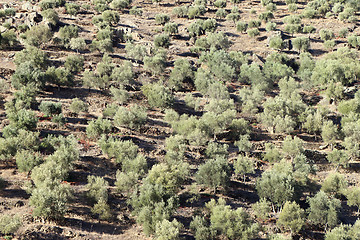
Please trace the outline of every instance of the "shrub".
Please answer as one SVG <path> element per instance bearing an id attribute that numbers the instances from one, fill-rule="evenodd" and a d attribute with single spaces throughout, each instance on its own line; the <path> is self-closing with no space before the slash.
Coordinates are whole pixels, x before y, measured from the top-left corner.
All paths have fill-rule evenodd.
<path id="1" fill-rule="evenodd" d="M 237 22 L 236 26 L 236 30 L 239 32 L 245 32 L 247 29 L 247 23 L 240 21 L 238 22 Z"/>
<path id="2" fill-rule="evenodd" d="M 72 73 L 78 73 L 82 71 L 83 69 L 84 63 L 84 59 L 82 56 L 76 55 L 68 55 L 65 61 L 65 65 L 64 63 L 65 69 L 66 69 L 70 71 Z"/>
<path id="3" fill-rule="evenodd" d="M 308 50 L 310 46 L 310 42 L 309 38 L 305 37 L 298 37 L 294 39 L 293 38 L 292 43 L 293 45 L 295 49 L 296 49 L 300 52 L 304 52 L 308 51 Z"/>
<path id="4" fill-rule="evenodd" d="M 266 25 L 265 29 L 269 32 L 269 31 L 273 31 L 277 29 L 276 28 L 277 24 L 273 22 L 268 22 Z"/>
<path id="5" fill-rule="evenodd" d="M 49 10 L 45 10 L 41 12 L 41 14 L 51 25 L 56 26 L 59 22 L 59 17 L 56 11 L 52 9 L 47 9 Z"/>
<path id="6" fill-rule="evenodd" d="M 338 219 L 338 209 L 340 208 L 341 204 L 340 200 L 333 198 L 328 197 L 323 191 L 319 191 L 313 198 L 308 197 L 307 200 L 310 206 L 309 209 L 309 213 L 308 217 L 309 221 L 315 224 L 327 227 L 333 227 L 337 225 Z"/>
<path id="7" fill-rule="evenodd" d="M 12 30 L 8 30 L 0 34 L 0 49 L 10 48 L 13 47 L 19 43 L 17 39 L 17 37 L 15 33 L 14 29 L 10 29 Z"/>
<path id="8" fill-rule="evenodd" d="M 102 200 L 106 202 L 107 202 L 108 198 L 108 191 L 107 189 L 109 185 L 109 183 L 101 177 L 90 175 L 87 178 L 88 184 L 87 182 L 86 189 L 88 189 L 87 196 L 92 202 L 98 202 Z"/>
<path id="9" fill-rule="evenodd" d="M 75 25 L 67 25 L 65 26 L 60 28 L 59 31 L 59 36 L 61 40 L 61 43 L 64 47 L 69 48 L 70 46 L 70 42 L 72 38 L 77 38 L 78 36 L 79 28 Z"/>
<path id="10" fill-rule="evenodd" d="M 320 35 L 321 40 L 325 41 L 330 40 L 334 38 L 334 34 L 331 30 L 327 29 L 321 29 L 319 33 Z"/>
<path id="11" fill-rule="evenodd" d="M 271 203 L 265 199 L 263 198 L 257 202 L 252 205 L 252 207 L 251 207 L 254 212 L 255 215 L 258 220 L 263 221 L 267 220 L 270 216 L 271 207 Z"/>
<path id="12" fill-rule="evenodd" d="M 43 45 L 49 42 L 53 35 L 53 34 L 47 25 L 37 25 L 35 26 L 34 26 L 30 29 L 26 31 L 22 37 L 24 38 L 24 42 L 28 45 L 38 47 Z"/>
<path id="13" fill-rule="evenodd" d="M 114 122 L 115 126 L 124 126 L 128 127 L 132 129 L 140 129 L 141 126 L 146 122 L 147 116 L 146 110 L 143 106 L 135 105 L 128 109 L 124 107 L 119 107 L 114 117 Z"/>
<path id="14" fill-rule="evenodd" d="M 51 67 L 47 69 L 46 74 L 47 80 L 52 83 L 57 85 L 60 90 L 61 85 L 62 86 L 69 87 L 74 85 L 74 78 L 73 74 L 67 69 L 62 67 L 59 68 Z"/>
<path id="15" fill-rule="evenodd" d="M 109 10 L 107 10 L 103 12 L 102 15 L 101 15 L 105 23 L 106 23 L 110 26 L 116 26 L 118 23 L 120 19 L 120 18 L 119 14 L 115 11 Z"/>
<path id="16" fill-rule="evenodd" d="M 234 166 L 235 174 L 240 175 L 243 177 L 243 182 L 245 182 L 245 178 L 246 174 L 253 173 L 255 173 L 254 164 L 254 163 L 250 158 L 239 155 L 237 159 L 234 163 Z"/>
<path id="17" fill-rule="evenodd" d="M 148 103 L 151 105 L 149 106 L 163 108 L 171 107 L 174 101 L 174 98 L 169 89 L 165 87 L 160 83 L 155 83 L 153 84 L 148 84 L 143 86 L 142 89 L 143 94 L 145 95 L 148 100 Z"/>
<path id="18" fill-rule="evenodd" d="M 70 14 L 68 15 L 76 16 L 80 9 L 80 6 L 78 4 L 74 3 L 66 3 L 65 5 L 66 13 Z"/>
<path id="19" fill-rule="evenodd" d="M 146 70 L 150 70 L 154 75 L 163 73 L 166 67 L 166 53 L 162 52 L 158 52 L 155 56 L 149 57 L 144 57 L 144 69 Z"/>
<path id="20" fill-rule="evenodd" d="M 330 173 L 325 179 L 320 190 L 330 195 L 335 196 L 340 196 L 344 194 L 344 190 L 347 188 L 348 184 L 348 183 L 345 178 L 345 176 L 339 173 Z"/>
<path id="21" fill-rule="evenodd" d="M 159 222 L 156 224 L 155 235 L 156 239 L 161 240 L 179 240 L 180 238 L 180 228 L 182 228 L 183 227 L 181 223 L 180 223 L 175 219 L 172 221 L 171 222 L 165 219 L 161 221 L 163 222 Z"/>
<path id="22" fill-rule="evenodd" d="M 227 4 L 226 1 L 227 0 L 217 0 L 213 3 L 215 7 L 220 8 L 225 8 Z"/>
<path id="23" fill-rule="evenodd" d="M 304 216 L 304 210 L 300 208 L 300 206 L 295 202 L 286 202 L 282 210 L 279 215 L 279 219 L 277 223 L 277 224 L 286 228 L 290 229 L 291 233 L 293 234 L 297 234 L 301 229 L 305 223 Z"/>
<path id="24" fill-rule="evenodd" d="M 229 239 L 251 239 L 255 238 L 260 228 L 258 224 L 251 221 L 249 216 L 245 210 L 240 207 L 233 210 L 228 204 L 227 206 L 224 199 L 220 198 L 217 202 L 213 199 L 205 205 L 210 212 L 210 218 L 211 228 L 216 234 L 221 235 L 225 235 Z"/>
<path id="25" fill-rule="evenodd" d="M 131 2 L 130 0 L 115 0 L 110 3 L 110 7 L 113 9 L 117 9 L 121 10 L 129 7 Z"/>
<path id="26" fill-rule="evenodd" d="M 234 23 L 234 24 L 240 19 L 240 15 L 239 10 L 236 6 L 232 8 L 231 13 L 229 13 L 226 17 L 227 20 L 235 22 Z"/>
<path id="27" fill-rule="evenodd" d="M 143 61 L 144 57 L 148 55 L 147 52 L 148 52 L 146 46 L 139 44 L 127 43 L 125 47 L 126 52 L 127 56 L 134 59 L 135 60 L 139 61 Z"/>
<path id="28" fill-rule="evenodd" d="M 88 137 L 93 138 L 98 138 L 100 135 L 110 133 L 112 129 L 112 125 L 111 121 L 106 119 L 102 119 L 100 116 L 97 120 L 92 120 L 86 128 L 86 133 Z"/>
<path id="29" fill-rule="evenodd" d="M 217 187 L 227 187 L 228 184 L 230 179 L 230 167 L 228 162 L 225 158 L 221 157 L 219 157 L 215 159 L 210 159 L 206 161 L 207 162 L 199 166 L 198 171 L 196 174 L 196 180 L 198 184 L 202 184 L 206 186 L 215 190 L 216 190 Z"/>
<path id="30" fill-rule="evenodd" d="M 274 16 L 272 12 L 268 11 L 269 12 L 264 12 L 259 15 L 259 20 L 261 20 L 265 22 L 269 22 L 270 20 L 274 18 Z"/>
<path id="31" fill-rule="evenodd" d="M 22 223 L 20 217 L 16 215 L 15 216 L 11 216 L 7 214 L 3 214 L 0 218 L 0 232 L 5 235 L 12 234 L 14 233 L 21 227 Z"/>
<path id="32" fill-rule="evenodd" d="M 280 36 L 277 36 L 270 38 L 269 45 L 269 47 L 274 49 L 281 50 L 284 48 L 284 43 L 281 37 Z"/>
<path id="33" fill-rule="evenodd" d="M 217 10 L 216 13 L 216 17 L 220 18 L 221 19 L 225 18 L 227 15 L 227 13 L 225 9 L 221 8 Z"/>
<path id="34" fill-rule="evenodd" d="M 295 180 L 293 176 L 291 164 L 283 163 L 278 163 L 280 164 L 275 164 L 273 168 L 265 171 L 257 182 L 256 187 L 258 193 L 260 198 L 264 198 L 268 200 L 272 203 L 273 207 L 276 206 L 280 209 L 284 205 L 286 201 L 291 201 L 295 195 L 295 191 L 294 187 L 296 184 Z"/>
<path id="35" fill-rule="evenodd" d="M 129 61 L 124 61 L 123 64 L 118 67 L 114 68 L 111 75 L 111 79 L 117 82 L 117 83 L 121 85 L 126 85 L 131 84 L 135 81 L 134 80 L 135 75 L 133 71 L 133 66 L 131 62 Z"/>
<path id="36" fill-rule="evenodd" d="M 21 109 L 16 112 L 9 114 L 7 116 L 11 124 L 15 127 L 19 129 L 32 130 L 34 130 L 36 127 L 38 120 L 34 111 L 23 109 Z"/>
<path id="37" fill-rule="evenodd" d="M 136 6 L 133 6 L 129 11 L 130 14 L 133 15 L 138 16 L 142 16 L 143 12 L 142 9 Z"/>
<path id="38" fill-rule="evenodd" d="M 201 17 L 200 16 L 205 14 L 206 10 L 205 6 L 201 5 L 192 5 L 194 6 L 190 6 L 187 10 L 187 14 L 185 15 L 187 15 L 189 19 L 193 19 L 197 17 Z"/>
<path id="39" fill-rule="evenodd" d="M 170 17 L 166 14 L 158 13 L 160 14 L 156 14 L 155 17 L 155 22 L 160 25 L 164 25 L 170 21 Z"/>
<path id="40" fill-rule="evenodd" d="M 59 7 L 64 5 L 65 4 L 65 0 L 44 0 L 40 1 L 39 5 L 42 10 L 46 10 L 46 9 Z"/>
<path id="41" fill-rule="evenodd" d="M 170 45 L 170 40 L 169 35 L 165 34 L 159 34 L 154 37 L 154 43 L 155 47 L 161 47 L 168 48 Z"/>
<path id="42" fill-rule="evenodd" d="M 335 47 L 336 43 L 336 41 L 334 40 L 328 40 L 324 42 L 324 45 L 326 49 L 331 50 Z"/>
<path id="43" fill-rule="evenodd" d="M 43 159 L 40 153 L 29 150 L 21 150 L 17 152 L 15 156 L 17 166 L 20 172 L 29 172 L 35 167 L 39 165 L 43 162 Z"/>
<path id="44" fill-rule="evenodd" d="M 52 116 L 58 114 L 60 114 L 62 111 L 62 104 L 60 102 L 42 101 L 40 105 L 39 106 L 39 110 L 47 116 Z"/>
<path id="45" fill-rule="evenodd" d="M 178 33 L 178 25 L 177 23 L 173 23 L 169 22 L 165 24 L 164 29 L 165 32 L 171 35 L 174 35 Z"/>
<path id="46" fill-rule="evenodd" d="M 302 31 L 305 33 L 314 33 L 316 30 L 314 26 L 310 25 L 306 25 L 304 26 Z"/>
<path id="47" fill-rule="evenodd" d="M 260 35 L 260 33 L 259 29 L 255 28 L 249 28 L 251 29 L 247 29 L 246 33 L 247 31 L 247 33 L 250 37 L 254 37 Z"/>
<path id="48" fill-rule="evenodd" d="M 188 7 L 186 6 L 181 6 L 177 7 L 174 7 L 172 11 L 172 12 L 176 17 L 181 18 L 187 17 L 188 11 Z"/>
<path id="49" fill-rule="evenodd" d="M 76 99 L 73 99 L 71 104 L 70 105 L 70 110 L 72 113 L 79 114 L 81 112 L 87 112 L 88 108 L 88 105 L 83 101 L 78 98 L 74 98 Z"/>
<path id="50" fill-rule="evenodd" d="M 34 63 L 29 61 L 27 61 L 17 66 L 15 73 L 11 76 L 11 83 L 14 88 L 17 89 L 28 86 L 39 89 L 44 87 L 46 80 L 46 76 L 44 72 L 40 69 L 36 67 Z"/>
<path id="51" fill-rule="evenodd" d="M 37 48 L 32 46 L 27 47 L 21 51 L 16 53 L 15 56 L 15 61 L 14 61 L 17 67 L 22 64 L 26 62 L 30 62 L 33 67 L 38 68 L 44 70 L 46 69 L 49 61 L 46 52 L 43 51 Z"/>
<path id="52" fill-rule="evenodd" d="M 178 90 L 182 88 L 182 84 L 186 81 L 192 82 L 194 78 L 194 73 L 191 65 L 188 60 L 182 59 L 177 59 L 174 64 L 174 68 L 171 73 L 170 76 L 168 83 L 170 87 L 175 88 L 173 89 Z"/>

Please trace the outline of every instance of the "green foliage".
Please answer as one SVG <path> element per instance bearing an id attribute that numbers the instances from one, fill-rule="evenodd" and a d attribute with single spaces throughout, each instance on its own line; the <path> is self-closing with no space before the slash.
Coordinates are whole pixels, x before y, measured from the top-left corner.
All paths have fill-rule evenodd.
<path id="1" fill-rule="evenodd" d="M 155 22 L 160 25 L 164 25 L 170 21 L 170 19 L 169 15 L 161 13 L 157 14 L 155 16 Z"/>
<path id="2" fill-rule="evenodd" d="M 338 128 L 332 121 L 327 121 L 325 122 L 324 122 L 322 127 L 321 130 L 321 135 L 324 142 L 331 145 L 332 146 L 339 137 Z"/>
<path id="3" fill-rule="evenodd" d="M 65 4 L 65 0 L 44 0 L 40 1 L 39 5 L 42 10 L 44 10 L 52 8 L 56 8 L 64 5 Z"/>
<path id="4" fill-rule="evenodd" d="M 286 136 L 286 137 L 284 140 L 282 149 L 284 153 L 292 159 L 296 156 L 304 152 L 303 143 L 303 141 L 299 138 L 295 136 L 293 139 L 291 136 Z"/>
<path id="5" fill-rule="evenodd" d="M 89 124 L 86 128 L 86 133 L 89 138 L 97 138 L 103 134 L 107 134 L 107 133 L 111 132 L 112 128 L 112 124 L 110 120 L 104 119 L 103 120 L 100 116 L 97 120 L 93 120 L 89 122 Z"/>
<path id="6" fill-rule="evenodd" d="M 331 50 L 335 47 L 336 43 L 336 41 L 334 40 L 326 40 L 325 42 L 324 40 L 324 45 L 326 49 Z"/>
<path id="7" fill-rule="evenodd" d="M 21 110 L 17 110 L 17 112 L 7 112 L 7 116 L 10 122 L 10 124 L 18 129 L 33 130 L 35 129 L 38 121 L 38 117 L 37 119 L 36 114 L 33 110 L 19 109 Z"/>
<path id="8" fill-rule="evenodd" d="M 65 69 L 66 69 L 70 71 L 72 73 L 78 73 L 82 71 L 83 69 L 84 64 L 84 60 L 83 56 L 77 55 L 68 55 L 65 61 L 65 65 L 64 63 Z"/>
<path id="9" fill-rule="evenodd" d="M 0 49 L 4 49 L 9 48 L 16 46 L 19 42 L 15 33 L 14 29 L 10 29 L 0 34 Z"/>
<path id="10" fill-rule="evenodd" d="M 107 202 L 108 198 L 108 192 L 107 187 L 108 189 L 109 184 L 104 178 L 97 176 L 89 175 L 87 178 L 88 184 L 87 182 L 86 189 L 88 190 L 87 195 L 88 198 L 92 200 L 90 201 L 97 202 L 98 202 L 102 200 L 106 202 Z"/>
<path id="11" fill-rule="evenodd" d="M 179 240 L 180 238 L 180 229 L 184 226 L 175 219 L 172 221 L 171 222 L 166 219 L 165 219 L 156 224 L 155 234 L 155 238 L 158 240 Z"/>
<path id="12" fill-rule="evenodd" d="M 205 14 L 206 10 L 205 6 L 203 5 L 193 5 L 187 8 L 187 12 L 186 14 L 189 19 L 193 19 L 201 16 Z"/>
<path id="13" fill-rule="evenodd" d="M 207 222 L 204 217 L 196 216 L 195 216 L 191 222 L 190 225 L 190 229 L 195 232 L 194 236 L 196 240 L 207 240 L 212 238 L 215 233 L 208 225 L 209 225 Z"/>
<path id="14" fill-rule="evenodd" d="M 334 34 L 331 30 L 327 29 L 321 29 L 319 33 L 320 35 L 321 40 L 325 41 L 330 40 L 334 38 Z"/>
<path id="15" fill-rule="evenodd" d="M 165 34 L 159 34 L 154 37 L 154 43 L 155 47 L 161 47 L 168 48 L 170 45 L 170 40 L 169 35 Z"/>
<path id="16" fill-rule="evenodd" d="M 126 103 L 129 97 L 129 94 L 123 86 L 120 86 L 120 88 L 110 87 L 110 91 L 113 99 L 114 100 L 120 104 Z"/>
<path id="17" fill-rule="evenodd" d="M 310 205 L 309 210 L 308 220 L 314 224 L 332 228 L 333 227 L 337 225 L 338 219 L 338 209 L 340 208 L 341 204 L 340 200 L 339 200 L 335 198 L 331 198 L 324 193 L 323 191 L 319 191 L 315 196 L 311 198 L 309 197 L 308 196 L 307 201 Z"/>
<path id="18" fill-rule="evenodd" d="M 236 161 L 234 161 L 234 168 L 235 174 L 242 176 L 243 176 L 243 180 L 245 183 L 245 178 L 246 174 L 253 173 L 255 173 L 255 169 L 253 160 L 246 156 L 239 155 Z"/>
<path id="19" fill-rule="evenodd" d="M 78 4 L 74 3 L 66 3 L 65 5 L 66 11 L 69 15 L 76 16 L 80 9 L 80 6 Z"/>
<path id="20" fill-rule="evenodd" d="M 258 28 L 251 28 L 247 29 L 246 33 L 247 31 L 247 33 L 250 37 L 254 37 L 260 35 L 260 32 Z"/>
<path id="21" fill-rule="evenodd" d="M 46 162 L 33 169 L 31 176 L 33 181 L 34 181 L 35 187 L 31 192 L 31 196 L 29 200 L 30 205 L 34 207 L 33 214 L 35 216 L 51 219 L 62 219 L 67 209 L 67 202 L 71 196 L 71 192 L 69 187 L 65 185 L 60 183 L 66 176 L 67 170 L 53 160 L 49 159 Z"/>
<path id="22" fill-rule="evenodd" d="M 101 199 L 91 208 L 91 212 L 99 216 L 99 219 L 104 220 L 109 220 L 112 216 L 110 207 L 106 202 L 105 200 Z"/>
<path id="23" fill-rule="evenodd" d="M 47 53 L 35 47 L 31 46 L 27 46 L 26 48 L 21 51 L 16 53 L 15 55 L 15 59 L 14 61 L 17 67 L 26 62 L 30 62 L 31 64 L 34 68 L 38 68 L 44 71 L 47 67 L 48 63 L 49 62 Z"/>
<path id="24" fill-rule="evenodd" d="M 182 84 L 186 81 L 192 82 L 194 78 L 194 73 L 191 65 L 188 60 L 184 59 L 177 59 L 174 64 L 174 68 L 171 73 L 169 78 L 168 83 L 170 87 L 176 89 L 174 90 L 178 90 L 182 88 Z"/>
<path id="25" fill-rule="evenodd" d="M 302 30 L 304 33 L 313 33 L 317 30 L 316 29 L 314 26 L 310 25 L 305 25 Z"/>
<path id="26" fill-rule="evenodd" d="M 279 215 L 279 219 L 277 223 L 277 224 L 286 228 L 290 230 L 292 234 L 295 233 L 295 234 L 299 232 L 305 223 L 304 216 L 304 210 L 300 208 L 300 206 L 295 202 L 286 202 L 282 210 Z"/>
<path id="27" fill-rule="evenodd" d="M 227 13 L 225 9 L 221 8 L 220 8 L 216 11 L 216 15 L 215 13 L 216 17 L 217 17 L 221 19 L 225 18 L 227 15 Z"/>
<path id="28" fill-rule="evenodd" d="M 275 163 L 280 162 L 280 161 L 282 158 L 282 156 L 280 152 L 276 146 L 274 144 L 270 143 L 265 143 L 265 154 L 263 154 L 263 160 L 271 163 Z"/>
<path id="29" fill-rule="evenodd" d="M 358 48 L 360 45 L 360 36 L 354 35 L 354 34 L 352 35 L 347 38 L 348 42 L 348 44 L 351 44 L 349 45 L 355 48 Z"/>
<path id="30" fill-rule="evenodd" d="M 158 75 L 164 72 L 164 71 L 166 67 L 166 59 L 167 57 L 165 52 L 159 51 L 157 51 L 159 52 L 155 55 L 151 57 L 145 56 L 144 59 L 144 69 L 146 70 L 150 70 L 154 75 Z"/>
<path id="31" fill-rule="evenodd" d="M 139 177 L 138 174 L 133 172 L 125 173 L 118 170 L 116 173 L 116 178 L 115 185 L 118 191 L 121 192 L 125 192 L 129 193 L 135 186 L 137 183 Z"/>
<path id="32" fill-rule="evenodd" d="M 345 176 L 339 173 L 330 173 L 325 179 L 320 190 L 326 193 L 331 195 L 338 196 L 342 195 L 344 191 L 348 185 L 347 180 L 346 182 Z"/>
<path id="33" fill-rule="evenodd" d="M 285 46 L 283 41 L 281 37 L 280 36 L 277 36 L 270 38 L 269 43 L 269 47 L 277 50 L 282 50 Z"/>
<path id="34" fill-rule="evenodd" d="M 143 12 L 142 9 L 136 6 L 133 6 L 129 11 L 130 14 L 133 15 L 138 16 L 142 16 Z"/>
<path id="35" fill-rule="evenodd" d="M 131 3 L 131 1 L 129 0 L 113 0 L 115 1 L 111 1 L 110 6 L 112 9 L 116 9 L 121 10 L 127 8 L 129 8 Z M 132 14 L 131 11 L 130 14 Z"/>
<path id="36" fill-rule="evenodd" d="M 59 114 L 62 112 L 62 104 L 59 102 L 46 101 L 42 101 L 40 105 L 39 106 L 39 110 L 47 116 L 51 116 Z"/>
<path id="37" fill-rule="evenodd" d="M 72 113 L 78 114 L 82 112 L 87 112 L 88 110 L 88 104 L 83 101 L 82 100 L 78 98 L 74 98 L 71 103 L 69 108 Z"/>
<path id="38" fill-rule="evenodd" d="M 263 198 L 258 201 L 259 202 L 254 203 L 251 207 L 254 212 L 255 215 L 258 220 L 262 221 L 266 221 L 270 216 L 269 214 L 271 210 L 271 203 L 264 198 Z"/>
<path id="39" fill-rule="evenodd" d="M 236 30 L 239 32 L 245 32 L 247 29 L 247 24 L 246 22 L 238 21 L 236 24 Z"/>
<path id="40" fill-rule="evenodd" d="M 43 45 L 49 42 L 53 35 L 53 34 L 47 25 L 38 25 L 34 26 L 25 32 L 22 36 L 24 40 L 24 42 L 28 45 L 38 47 Z"/>
<path id="41" fill-rule="evenodd" d="M 328 153 L 327 158 L 329 162 L 337 166 L 336 167 L 336 168 L 340 167 L 338 166 L 347 167 L 349 162 L 349 158 L 345 151 L 344 150 L 340 150 L 334 149 L 334 150 Z"/>
<path id="42" fill-rule="evenodd" d="M 226 144 L 219 144 L 215 142 L 209 142 L 207 147 L 205 151 L 205 153 L 208 158 L 212 158 L 214 159 L 224 157 L 226 158 L 228 155 L 229 154 L 228 151 L 229 146 Z"/>
<path id="43" fill-rule="evenodd" d="M 268 11 L 269 12 L 264 12 L 259 15 L 259 20 L 261 20 L 265 22 L 269 22 L 270 20 L 274 18 L 274 16 L 272 12 Z"/>
<path id="44" fill-rule="evenodd" d="M 229 239 L 242 239 L 247 240 L 255 238 L 259 229 L 259 225 L 250 221 L 249 216 L 243 208 L 238 208 L 234 210 L 228 205 L 227 206 L 224 199 L 220 198 L 217 202 L 213 198 L 210 202 L 206 203 L 206 207 L 210 210 L 210 218 L 211 228 L 216 232 L 214 233 L 225 235 Z"/>
<path id="45" fill-rule="evenodd" d="M 279 163 L 274 165 L 271 169 L 265 171 L 257 182 L 256 185 L 256 189 L 260 198 L 264 198 L 270 201 L 274 205 L 280 208 L 284 205 L 286 201 L 292 201 L 295 196 L 295 191 L 294 187 L 296 186 L 296 182 L 293 176 L 291 164 Z"/>
<path id="46" fill-rule="evenodd" d="M 19 216 L 16 215 L 12 216 L 11 216 L 7 214 L 3 214 L 0 218 L 0 232 L 5 235 L 12 234 L 14 233 L 21 227 L 22 223 L 22 222 Z"/>
<path id="47" fill-rule="evenodd" d="M 107 139 L 104 135 L 98 142 L 103 153 L 107 154 L 109 158 L 115 158 L 117 163 L 122 163 L 134 161 L 136 158 L 138 154 L 138 146 L 136 145 L 131 141 L 126 141 L 118 140 L 114 138 L 111 137 Z"/>
<path id="48" fill-rule="evenodd" d="M 228 161 L 223 157 L 216 157 L 218 158 L 208 160 L 203 164 L 199 166 L 198 171 L 196 174 L 196 179 L 197 183 L 202 184 L 208 187 L 216 190 L 217 187 L 225 187 L 229 184 L 230 178 L 230 167 Z"/>
<path id="49" fill-rule="evenodd" d="M 220 8 L 225 8 L 227 4 L 226 0 L 216 0 L 213 4 L 215 7 Z"/>
<path id="50" fill-rule="evenodd" d="M 144 107 L 138 105 L 134 105 L 128 109 L 124 107 L 119 107 L 114 117 L 114 125 L 118 127 L 120 126 L 124 126 L 128 127 L 132 129 L 140 129 L 141 126 L 145 123 L 147 119 L 147 115 L 146 110 Z"/>
<path id="51" fill-rule="evenodd" d="M 357 213 L 359 213 L 360 211 L 360 187 L 353 187 L 345 190 L 344 193 L 347 199 L 347 204 L 350 206 L 354 206 L 358 208 Z"/>
<path id="52" fill-rule="evenodd" d="M 277 24 L 273 22 L 268 22 L 266 25 L 265 29 L 267 30 L 265 31 L 269 31 L 268 32 L 276 30 Z"/>
<path id="53" fill-rule="evenodd" d="M 188 13 L 188 7 L 186 6 L 177 6 L 179 7 L 174 7 L 172 11 L 172 12 L 176 17 L 181 18 L 187 17 Z"/>
<path id="54" fill-rule="evenodd" d="M 144 57 L 147 56 L 147 50 L 146 46 L 139 44 L 127 43 L 125 47 L 126 53 L 128 57 L 132 58 L 137 61 L 143 61 Z"/>
<path id="55" fill-rule="evenodd" d="M 174 97 L 171 93 L 169 89 L 165 87 L 160 83 L 155 83 L 151 84 L 143 85 L 142 90 L 143 94 L 145 95 L 148 100 L 148 103 L 151 105 L 149 106 L 163 108 L 171 107 L 174 102 Z"/>
<path id="56" fill-rule="evenodd" d="M 307 52 L 310 46 L 310 42 L 309 38 L 305 37 L 298 37 L 292 40 L 293 47 L 299 51 L 300 52 Z"/>
<path id="57" fill-rule="evenodd" d="M 78 36 L 79 28 L 75 25 L 67 25 L 65 26 L 60 28 L 59 31 L 59 38 L 61 39 L 61 43 L 64 47 L 69 48 L 70 46 L 70 42 L 72 38 L 77 38 Z"/>
<path id="58" fill-rule="evenodd" d="M 169 22 L 165 24 L 163 29 L 167 34 L 174 35 L 178 33 L 178 24 L 173 22 Z"/>

